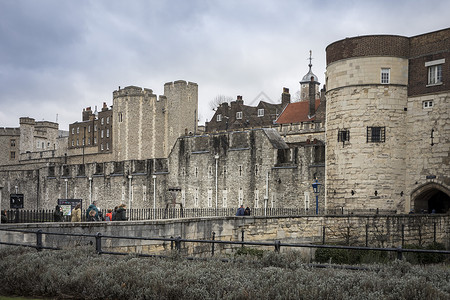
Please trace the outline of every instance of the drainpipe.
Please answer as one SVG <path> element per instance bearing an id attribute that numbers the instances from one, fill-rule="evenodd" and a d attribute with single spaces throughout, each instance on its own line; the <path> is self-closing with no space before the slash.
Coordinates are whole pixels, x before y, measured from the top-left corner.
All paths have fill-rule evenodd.
<path id="1" fill-rule="evenodd" d="M 87 178 L 89 179 L 89 204 L 92 204 L 92 177 Z"/>
<path id="2" fill-rule="evenodd" d="M 269 188 L 269 173 L 267 170 L 266 175 L 266 189 L 264 199 L 264 214 L 266 217 L 267 213 L 268 198 Z"/>
<path id="3" fill-rule="evenodd" d="M 215 205 L 216 211 L 218 208 L 218 162 L 219 156 L 217 153 L 215 156 L 215 162 L 216 166 L 215 173 Z"/>
<path id="4" fill-rule="evenodd" d="M 131 204 L 133 195 L 132 190 L 132 175 L 130 175 L 128 176 L 129 182 L 129 195 L 128 208 L 131 209 Z"/>
<path id="5" fill-rule="evenodd" d="M 2 192 L 3 188 L 4 187 L 0 186 L 0 211 L 1 211 L 2 197 Z"/>
<path id="6" fill-rule="evenodd" d="M 152 176 L 153 180 L 153 219 L 156 219 L 156 175 L 154 175 Z"/>

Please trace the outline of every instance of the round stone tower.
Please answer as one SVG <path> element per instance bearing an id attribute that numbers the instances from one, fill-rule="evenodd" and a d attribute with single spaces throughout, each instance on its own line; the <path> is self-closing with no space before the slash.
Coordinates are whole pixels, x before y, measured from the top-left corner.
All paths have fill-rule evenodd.
<path id="1" fill-rule="evenodd" d="M 326 171 L 326 193 L 327 209 L 347 210 L 368 209 L 393 210 L 404 212 L 406 206 L 402 197 L 406 173 L 406 131 L 405 122 L 407 102 L 408 67 L 408 37 L 383 35 L 349 38 L 330 44 L 326 49 L 327 60 L 326 83 L 327 90 L 326 149 L 327 158 Z"/>

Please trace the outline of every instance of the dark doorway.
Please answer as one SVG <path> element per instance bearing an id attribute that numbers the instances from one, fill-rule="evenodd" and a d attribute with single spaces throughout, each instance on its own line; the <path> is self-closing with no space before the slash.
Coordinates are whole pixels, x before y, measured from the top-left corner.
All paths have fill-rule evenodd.
<path id="1" fill-rule="evenodd" d="M 413 193 L 414 208 L 417 213 L 423 212 L 432 213 L 432 212 L 439 213 L 447 213 L 450 209 L 450 198 L 449 193 L 445 193 L 445 188 L 440 185 L 434 183 L 432 184 L 426 185 L 420 188 Z"/>

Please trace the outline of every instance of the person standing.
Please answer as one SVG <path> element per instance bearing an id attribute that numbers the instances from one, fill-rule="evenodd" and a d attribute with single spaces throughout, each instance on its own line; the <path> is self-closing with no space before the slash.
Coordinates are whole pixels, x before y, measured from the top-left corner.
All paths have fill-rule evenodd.
<path id="1" fill-rule="evenodd" d="M 1 223 L 6 223 L 8 222 L 7 213 L 6 209 L 4 209 L 1 213 Z"/>
<path id="2" fill-rule="evenodd" d="M 96 205 L 96 201 L 93 201 L 92 204 L 91 203 L 86 211 L 86 219 L 88 220 L 90 217 L 90 211 L 93 210 L 95 211 L 95 218 L 98 219 L 98 209 Z"/>
<path id="3" fill-rule="evenodd" d="M 244 216 L 244 209 L 243 205 L 240 205 L 240 206 L 237 211 L 236 216 Z"/>
<path id="4" fill-rule="evenodd" d="M 121 204 L 117 210 L 114 220 L 117 221 L 125 221 L 129 219 L 126 216 L 126 206 L 125 204 Z"/>
<path id="5" fill-rule="evenodd" d="M 73 210 L 72 209 L 71 216 L 71 222 L 81 222 L 81 205 L 79 202 Z"/>
<path id="6" fill-rule="evenodd" d="M 54 221 L 55 222 L 62 222 L 63 220 L 63 215 L 62 208 L 58 205 L 57 204 L 53 213 Z"/>
<path id="7" fill-rule="evenodd" d="M 113 220 L 112 215 L 112 209 L 108 209 L 105 217 L 105 221 L 111 221 Z"/>
<path id="8" fill-rule="evenodd" d="M 251 212 L 249 207 L 247 206 L 244 212 L 245 217 L 246 216 L 250 216 L 250 212 Z"/>

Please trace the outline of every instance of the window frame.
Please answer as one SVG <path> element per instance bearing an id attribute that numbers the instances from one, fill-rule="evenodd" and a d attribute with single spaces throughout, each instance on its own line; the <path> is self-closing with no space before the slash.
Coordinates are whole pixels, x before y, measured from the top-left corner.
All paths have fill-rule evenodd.
<path id="1" fill-rule="evenodd" d="M 367 143 L 385 143 L 386 138 L 385 129 L 387 127 L 381 126 L 367 126 Z M 379 134 L 376 134 L 377 131 L 379 131 Z"/>
<path id="2" fill-rule="evenodd" d="M 422 102 L 422 108 L 425 109 L 430 109 L 434 107 L 434 103 L 433 100 L 426 100 Z"/>
<path id="3" fill-rule="evenodd" d="M 222 120 L 222 114 L 218 114 L 216 120 L 217 122 L 221 122 Z"/>
<path id="4" fill-rule="evenodd" d="M 343 142 L 343 143 L 351 141 L 350 140 L 350 133 L 349 129 L 343 128 L 338 130 L 338 142 Z"/>
<path id="5" fill-rule="evenodd" d="M 256 116 L 260 117 L 263 117 L 264 115 L 264 108 L 259 108 L 258 111 L 258 115 Z"/>
<path id="6" fill-rule="evenodd" d="M 381 68 L 380 80 L 381 84 L 390 84 L 390 68 Z"/>
<path id="7" fill-rule="evenodd" d="M 445 62 L 445 58 L 441 59 L 425 62 L 425 67 L 427 67 L 427 87 L 430 86 L 434 86 L 443 84 L 442 69 L 442 67 Z"/>
<path id="8" fill-rule="evenodd" d="M 236 119 L 240 119 L 238 120 L 242 119 L 243 115 L 242 111 L 238 111 L 240 112 L 236 112 Z"/>

